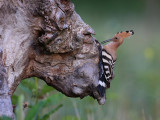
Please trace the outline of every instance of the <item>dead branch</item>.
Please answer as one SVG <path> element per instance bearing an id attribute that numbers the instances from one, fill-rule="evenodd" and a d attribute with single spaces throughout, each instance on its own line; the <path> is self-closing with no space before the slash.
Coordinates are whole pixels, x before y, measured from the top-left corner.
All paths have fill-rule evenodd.
<path id="1" fill-rule="evenodd" d="M 95 34 L 93 29 L 88 25 L 84 23 L 80 16 L 75 12 L 73 3 L 68 0 L 2 0 L 0 3 L 0 47 L 2 48 L 3 52 L 2 60 L 4 64 L 6 70 L 7 76 L 7 81 L 10 95 L 12 95 L 16 89 L 18 85 L 22 79 L 31 77 L 35 76 L 44 80 L 48 85 L 52 86 L 64 94 L 70 97 L 78 97 L 82 98 L 89 95 L 98 100 L 99 104 L 104 104 L 106 98 L 101 98 L 97 92 L 96 87 L 98 83 L 99 74 L 98 63 L 99 60 L 98 55 L 99 54 L 97 45 L 95 41 L 95 38 L 90 35 Z"/>

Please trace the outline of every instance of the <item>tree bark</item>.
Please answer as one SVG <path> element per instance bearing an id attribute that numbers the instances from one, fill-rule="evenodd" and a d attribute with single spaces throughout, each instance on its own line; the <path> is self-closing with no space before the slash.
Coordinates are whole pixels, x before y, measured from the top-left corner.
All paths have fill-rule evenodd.
<path id="1" fill-rule="evenodd" d="M 98 93 L 96 87 L 98 84 L 99 73 L 99 69 L 98 64 L 99 60 L 98 53 L 99 55 L 98 47 L 95 41 L 95 38 L 90 35 L 95 34 L 93 29 L 88 25 L 84 23 L 80 16 L 75 12 L 73 3 L 68 0 L 0 0 L 0 46 L 3 52 L 2 59 L 7 76 L 4 80 L 6 82 L 9 89 L 9 94 L 12 95 L 16 89 L 21 80 L 27 78 L 35 76 L 44 80 L 48 85 L 52 86 L 67 96 L 72 97 L 78 97 L 82 98 L 89 95 L 98 100 L 99 104 L 104 104 L 106 98 L 101 98 Z"/>
<path id="2" fill-rule="evenodd" d="M 3 52 L 0 48 L 0 116 L 4 116 L 2 115 L 8 116 L 12 118 L 13 118 L 13 110 L 11 100 L 9 93 L 8 95 L 9 91 L 7 81 L 7 76 L 5 67 L 4 67 L 2 59 Z"/>

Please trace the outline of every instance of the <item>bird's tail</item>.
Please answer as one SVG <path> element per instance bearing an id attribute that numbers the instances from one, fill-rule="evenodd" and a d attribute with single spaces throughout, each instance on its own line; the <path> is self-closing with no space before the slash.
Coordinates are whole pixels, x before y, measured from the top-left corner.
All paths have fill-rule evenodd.
<path id="1" fill-rule="evenodd" d="M 99 81 L 97 88 L 97 90 L 100 96 L 103 97 L 105 95 L 105 91 L 107 86 L 106 87 L 106 83 L 105 83 L 103 78 L 104 74 L 103 74 Z"/>
<path id="2" fill-rule="evenodd" d="M 105 89 L 107 89 L 99 84 L 97 87 L 97 90 L 100 96 L 103 97 L 105 94 Z"/>

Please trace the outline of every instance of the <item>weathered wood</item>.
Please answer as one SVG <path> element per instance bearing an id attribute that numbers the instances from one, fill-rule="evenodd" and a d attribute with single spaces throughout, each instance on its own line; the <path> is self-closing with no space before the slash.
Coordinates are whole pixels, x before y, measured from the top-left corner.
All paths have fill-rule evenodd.
<path id="1" fill-rule="evenodd" d="M 98 71 L 99 73 L 98 64 L 99 59 L 98 56 L 98 48 L 95 41 L 95 38 L 90 35 L 95 34 L 93 29 L 88 25 L 84 23 L 80 16 L 75 12 L 73 3 L 68 0 L 4 0 L 0 0 L 0 46 L 3 51 L 3 55 L 2 60 L 4 64 L 7 74 L 7 81 L 11 96 L 22 79 L 35 76 L 40 78 L 44 80 L 48 85 L 52 86 L 64 94 L 71 97 L 80 97 L 82 98 L 89 95 L 97 99 L 100 104 L 104 104 L 106 98 L 101 98 L 97 92 L 96 87 L 98 83 L 98 77 L 99 79 Z"/>
<path id="2" fill-rule="evenodd" d="M 3 52 L 0 48 L 0 116 L 5 115 L 5 116 L 9 116 L 9 117 L 13 118 L 13 110 L 11 100 L 11 98 L 9 94 L 9 90 L 7 82 L 7 77 L 6 70 L 4 66 L 2 60 L 2 56 Z"/>

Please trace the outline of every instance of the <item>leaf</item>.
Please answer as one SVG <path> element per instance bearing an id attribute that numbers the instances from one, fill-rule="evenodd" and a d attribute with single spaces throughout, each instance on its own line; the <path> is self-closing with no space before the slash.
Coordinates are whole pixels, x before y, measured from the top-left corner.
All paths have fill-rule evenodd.
<path id="1" fill-rule="evenodd" d="M 24 96 L 22 95 L 21 94 L 18 98 L 18 105 L 16 109 L 16 116 L 17 120 L 24 120 L 24 115 L 23 106 Z"/>
<path id="2" fill-rule="evenodd" d="M 18 99 L 18 95 L 17 97 L 14 93 L 11 98 L 12 103 L 13 105 L 17 104 Z"/>
<path id="3" fill-rule="evenodd" d="M 38 114 L 39 112 L 40 114 L 40 112 L 43 108 L 45 104 L 45 102 L 44 101 L 40 101 L 32 107 L 27 114 L 25 120 L 32 120 L 36 118 Z"/>
<path id="4" fill-rule="evenodd" d="M 42 100 L 35 104 L 29 111 L 26 116 L 25 120 L 30 120 L 34 119 L 38 116 L 39 112 L 40 114 L 42 110 L 46 107 L 48 106 L 46 105 L 50 105 L 50 106 L 54 104 L 57 104 L 59 101 L 60 100 L 58 96 L 56 95 L 57 96 L 53 95 L 51 96 L 50 96 L 44 100 Z"/>
<path id="5" fill-rule="evenodd" d="M 1 118 L 0 116 L 0 120 L 12 120 L 12 119 L 6 116 L 2 116 Z"/>
<path id="6" fill-rule="evenodd" d="M 48 93 L 54 90 L 53 88 L 47 85 L 44 85 L 40 92 L 39 96 L 43 96 Z"/>
<path id="7" fill-rule="evenodd" d="M 32 96 L 32 90 L 30 89 L 26 86 L 22 84 L 19 85 L 19 86 L 21 90 L 22 90 L 31 96 Z"/>
<path id="8" fill-rule="evenodd" d="M 46 100 L 47 103 L 46 106 L 49 104 L 50 106 L 53 105 L 57 104 L 62 100 L 62 96 L 58 94 L 53 94 L 55 95 L 48 96 Z"/>
<path id="9" fill-rule="evenodd" d="M 42 116 L 40 120 L 48 120 L 48 119 L 50 116 L 51 115 L 55 112 L 59 110 L 63 105 L 61 104 L 59 105 L 55 108 L 46 114 Z"/>
<path id="10" fill-rule="evenodd" d="M 25 86 L 30 89 L 35 89 L 34 78 L 33 81 L 30 77 L 30 79 L 21 80 L 23 81 L 19 84 L 23 84 L 21 85 Z"/>

